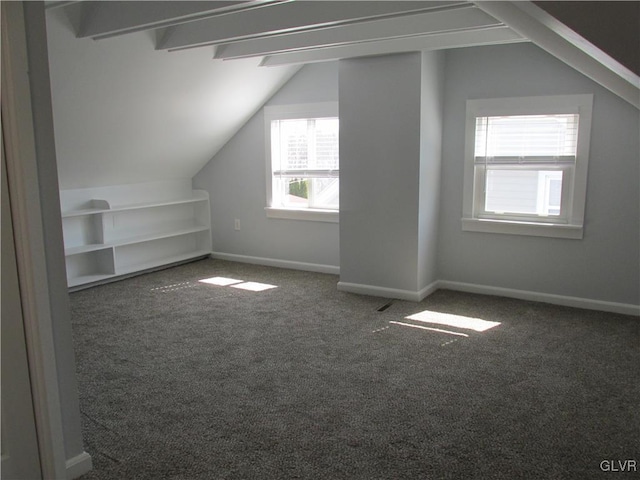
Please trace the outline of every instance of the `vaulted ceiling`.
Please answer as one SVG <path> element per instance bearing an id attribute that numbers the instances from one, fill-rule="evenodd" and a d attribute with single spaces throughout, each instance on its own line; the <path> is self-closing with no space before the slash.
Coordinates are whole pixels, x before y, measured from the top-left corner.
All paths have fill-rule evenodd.
<path id="1" fill-rule="evenodd" d="M 146 181 L 152 176 L 185 178 L 195 174 L 266 100 L 304 64 L 361 56 L 532 41 L 637 106 L 639 104 L 638 76 L 530 2 L 390 1 L 255 0 L 251 1 L 47 1 L 50 59 L 60 179 L 63 188 L 123 183 L 122 171 L 127 173 L 127 182 Z"/>
<path id="2" fill-rule="evenodd" d="M 102 39 L 142 30 L 155 30 L 155 49 L 172 51 L 204 46 L 215 46 L 215 59 L 263 57 L 262 65 L 297 64 L 356 56 L 426 49 L 438 49 L 473 45 L 525 41 L 522 37 L 468 1 L 328 1 L 256 0 L 231 2 L 227 1 L 192 2 L 140 1 L 79 2 L 66 7 L 77 20 L 77 36 Z"/>

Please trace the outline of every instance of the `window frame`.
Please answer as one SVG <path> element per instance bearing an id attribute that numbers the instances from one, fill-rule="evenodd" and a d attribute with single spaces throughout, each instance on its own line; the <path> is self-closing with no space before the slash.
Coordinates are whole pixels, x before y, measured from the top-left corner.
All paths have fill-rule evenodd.
<path id="1" fill-rule="evenodd" d="M 583 238 L 584 222 L 593 98 L 592 94 L 573 95 L 479 99 L 466 100 L 463 207 L 462 230 L 466 231 L 578 239 Z M 578 135 L 575 162 L 558 162 L 554 165 L 546 160 L 539 163 L 532 162 L 496 164 L 490 165 L 494 170 L 519 168 L 531 171 L 537 170 L 533 166 L 540 166 L 539 172 L 546 170 L 558 170 L 563 172 L 561 207 L 560 215 L 556 217 L 522 214 L 488 214 L 485 209 L 484 185 L 487 166 L 476 162 L 475 149 L 476 117 L 525 115 L 579 114 Z"/>
<path id="2" fill-rule="evenodd" d="M 266 205 L 265 209 L 267 217 L 271 218 L 284 219 L 317 221 L 335 223 L 339 222 L 339 209 L 301 208 L 273 206 L 273 178 L 271 132 L 271 122 L 275 120 L 303 119 L 308 118 L 324 118 L 339 117 L 338 110 L 338 102 L 320 102 L 315 103 L 280 105 L 273 105 L 264 107 L 266 171 Z"/>

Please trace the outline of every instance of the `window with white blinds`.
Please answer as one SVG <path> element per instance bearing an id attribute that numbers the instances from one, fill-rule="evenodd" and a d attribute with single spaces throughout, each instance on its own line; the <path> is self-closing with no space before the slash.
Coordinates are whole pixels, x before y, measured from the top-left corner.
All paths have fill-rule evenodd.
<path id="1" fill-rule="evenodd" d="M 492 163 L 511 162 L 542 162 L 575 161 L 578 134 L 579 114 L 556 114 L 554 115 L 524 115 L 481 117 L 476 117 L 475 146 L 475 157 L 476 161 Z"/>
<path id="2" fill-rule="evenodd" d="M 463 228 L 467 230 L 494 231 L 549 236 L 562 236 L 581 239 L 585 198 L 592 97 L 588 95 L 555 97 L 534 97 L 484 100 L 468 100 L 467 105 L 467 126 Z"/>
<path id="3" fill-rule="evenodd" d="M 318 219 L 326 221 L 337 221 L 337 213 L 339 206 L 339 122 L 336 104 L 310 104 L 279 107 L 266 107 L 265 112 L 268 139 L 267 146 L 267 171 L 269 175 L 267 188 L 268 198 L 267 212 L 269 216 L 308 219 Z M 315 215 L 336 212 L 333 217 Z M 310 213 L 301 216 L 300 212 Z"/>

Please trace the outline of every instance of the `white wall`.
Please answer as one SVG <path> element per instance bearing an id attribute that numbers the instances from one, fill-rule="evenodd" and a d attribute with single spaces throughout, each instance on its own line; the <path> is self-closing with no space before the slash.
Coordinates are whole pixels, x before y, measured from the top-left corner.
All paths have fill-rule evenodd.
<path id="1" fill-rule="evenodd" d="M 263 210 L 265 199 L 264 127 L 260 111 L 194 179 L 194 187 L 208 189 L 212 201 L 213 250 L 222 253 L 336 266 L 341 268 L 341 282 L 417 292 L 436 280 L 635 305 L 640 304 L 640 222 L 638 110 L 531 44 L 471 48 L 430 54 L 388 56 L 342 62 L 339 95 L 336 64 L 308 65 L 268 103 L 281 104 L 340 99 L 341 133 L 341 178 L 355 167 L 349 188 L 341 192 L 341 233 L 336 224 L 267 219 Z M 570 94 L 591 93 L 595 95 L 584 239 L 576 240 L 461 232 L 465 100 L 471 98 Z M 400 151 L 380 135 L 385 130 L 413 132 Z M 349 66 L 365 65 L 357 81 L 343 82 Z M 241 220 L 242 231 L 233 231 L 235 217 Z M 401 60 L 415 57 L 415 70 Z M 347 126 L 351 125 L 348 144 L 343 143 Z M 403 161 L 410 157 L 420 158 L 420 163 Z M 444 108 L 443 124 L 437 113 Z M 443 162 L 436 161 L 441 148 Z M 350 158 L 367 158 L 355 163 Z"/>
<path id="2" fill-rule="evenodd" d="M 437 279 L 437 235 L 441 155 L 444 52 L 424 52 L 344 60 L 340 62 L 340 120 L 341 194 L 340 217 L 341 267 L 339 289 L 416 300 L 421 299 Z"/>
<path id="3" fill-rule="evenodd" d="M 340 60 L 340 157 L 341 161 L 340 184 L 340 230 L 341 260 L 340 283 L 344 284 L 416 292 L 418 277 L 418 223 L 420 156 L 421 84 L 421 57 L 418 53 Z"/>
<path id="4" fill-rule="evenodd" d="M 442 185 L 439 237 L 439 278 L 445 280 L 636 305 L 640 304 L 640 177 L 639 111 L 530 43 L 517 45 L 468 48 L 447 52 Z M 461 231 L 465 108 L 465 99 L 517 96 L 572 94 L 594 93 L 594 107 L 587 193 L 584 239 L 575 240 L 465 232 Z"/>
<path id="5" fill-rule="evenodd" d="M 62 189 L 70 189 L 147 182 L 180 178 L 191 179 L 263 104 L 275 92 L 297 71 L 297 67 L 259 68 L 257 58 L 230 62 L 214 61 L 212 47 L 197 48 L 177 52 L 155 51 L 152 33 L 142 32 L 96 41 L 89 38 L 76 38 L 64 8 L 47 11 L 47 25 L 56 145 L 60 185 Z"/>
<path id="6" fill-rule="evenodd" d="M 247 123 L 193 179 L 194 188 L 204 189 L 209 192 L 211 204 L 213 250 L 220 253 L 339 267 L 339 249 L 338 224 L 295 220 L 268 219 L 264 210 L 266 203 L 266 182 L 265 131 L 263 110 L 259 110 Z M 266 105 L 280 105 L 338 100 L 338 69 L 336 63 L 306 65 L 275 95 L 268 101 Z M 234 231 L 234 219 L 240 219 L 241 231 Z"/>
<path id="7" fill-rule="evenodd" d="M 442 154 L 442 132 L 444 93 L 444 73 L 445 51 L 440 51 L 422 53 L 421 92 L 420 176 L 419 195 L 419 219 L 418 232 L 419 236 L 418 255 L 418 290 L 423 289 L 438 280 L 437 262 L 438 248 L 438 226 L 440 207 L 440 189 Z"/>

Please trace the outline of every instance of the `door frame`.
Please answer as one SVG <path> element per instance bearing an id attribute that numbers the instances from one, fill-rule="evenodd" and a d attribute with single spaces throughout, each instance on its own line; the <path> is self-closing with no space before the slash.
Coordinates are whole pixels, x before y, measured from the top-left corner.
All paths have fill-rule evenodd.
<path id="1" fill-rule="evenodd" d="M 1 95 L 2 127 L 5 145 L 8 183 L 15 242 L 21 302 L 22 307 L 40 460 L 43 478 L 62 479 L 67 478 L 63 428 L 48 281 L 46 273 L 45 245 L 44 239 L 33 120 L 23 4 L 19 2 L 1 2 L 1 71 L 2 91 Z"/>
<path id="2" fill-rule="evenodd" d="M 1 406 L 2 411 L 1 422 L 1 443 L 0 470 L 5 477 L 38 479 L 42 478 L 35 421 L 24 330 L 24 323 L 16 260 L 15 243 L 9 200 L 3 137 L 0 133 L 1 178 L 0 189 L 2 207 L 0 217 L 2 221 L 1 233 L 2 257 L 1 264 L 2 276 L 1 289 L 2 307 L 1 361 L 2 371 Z"/>

